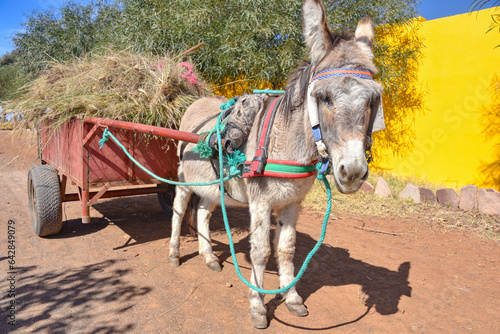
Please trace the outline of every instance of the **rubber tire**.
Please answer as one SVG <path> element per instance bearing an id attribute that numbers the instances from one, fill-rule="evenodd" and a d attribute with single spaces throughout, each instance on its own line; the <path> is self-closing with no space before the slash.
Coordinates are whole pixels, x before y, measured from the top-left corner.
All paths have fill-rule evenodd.
<path id="1" fill-rule="evenodd" d="M 62 205 L 59 180 L 56 169 L 49 165 L 37 165 L 30 168 L 28 175 L 28 199 L 30 216 L 34 231 L 40 237 L 58 234 L 62 227 Z"/>
<path id="2" fill-rule="evenodd" d="M 168 185 L 167 189 L 166 191 L 157 193 L 158 198 L 160 205 L 162 209 L 167 215 L 170 218 L 173 214 L 173 203 L 175 196 L 175 186 L 173 185 Z"/>

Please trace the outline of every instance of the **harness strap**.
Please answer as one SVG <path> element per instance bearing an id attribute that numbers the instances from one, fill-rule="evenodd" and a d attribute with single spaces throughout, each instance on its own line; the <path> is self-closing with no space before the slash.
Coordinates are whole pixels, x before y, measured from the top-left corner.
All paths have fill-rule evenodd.
<path id="1" fill-rule="evenodd" d="M 242 177 L 245 178 L 263 176 L 285 178 L 304 178 L 312 176 L 316 174 L 315 162 L 308 164 L 302 164 L 295 161 L 285 160 L 267 159 L 267 148 L 269 143 L 270 133 L 277 109 L 276 107 L 278 102 L 281 97 L 277 97 L 270 105 L 266 111 L 260 133 L 258 148 L 252 161 L 246 161 L 243 166 L 243 172 Z"/>
<path id="2" fill-rule="evenodd" d="M 376 103 L 376 105 L 372 106 L 369 123 L 367 131 L 366 141 L 366 145 L 365 149 L 367 153 L 367 162 L 369 163 L 373 161 L 373 158 L 371 150 L 373 142 L 372 141 L 373 126 L 374 126 L 375 119 L 377 115 L 378 104 L 383 102 L 380 100 L 372 103 Z"/>
<path id="3" fill-rule="evenodd" d="M 295 161 L 285 160 L 267 159 L 265 166 L 262 172 L 258 173 L 254 171 L 251 171 L 249 167 L 252 162 L 249 161 L 245 162 L 243 169 L 243 173 L 242 177 L 245 178 L 261 176 L 273 177 L 286 178 L 296 179 L 300 178 L 304 178 L 316 175 L 317 171 L 315 166 L 317 161 L 313 161 L 312 163 L 308 164 L 302 164 Z"/>
<path id="4" fill-rule="evenodd" d="M 267 156 L 267 148 L 269 140 L 270 132 L 274 119 L 276 109 L 275 107 L 278 101 L 282 97 L 278 97 L 272 102 L 266 112 L 264 121 L 261 128 L 260 137 L 257 150 L 255 156 L 252 161 L 249 169 L 252 171 L 260 174 L 263 170 L 266 162 Z"/>

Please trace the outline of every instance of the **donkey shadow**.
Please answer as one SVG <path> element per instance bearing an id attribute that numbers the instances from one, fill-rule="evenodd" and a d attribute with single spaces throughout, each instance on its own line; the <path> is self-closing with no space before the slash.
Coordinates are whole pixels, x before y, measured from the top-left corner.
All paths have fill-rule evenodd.
<path id="1" fill-rule="evenodd" d="M 399 302 L 402 296 L 411 297 L 412 289 L 408 280 L 411 265 L 409 261 L 401 263 L 396 271 L 368 263 L 351 257 L 347 249 L 332 246 L 324 243 L 320 247 L 309 263 L 308 268 L 297 285 L 296 289 L 307 305 L 307 299 L 323 287 L 332 286 L 359 285 L 367 309 L 365 313 L 356 319 L 347 323 L 334 325 L 330 327 L 316 330 L 325 330 L 334 328 L 358 321 L 368 314 L 373 307 L 380 315 L 388 315 L 397 313 Z M 317 241 L 307 234 L 297 231 L 296 238 L 296 253 L 294 258 L 295 272 L 297 274 L 304 260 Z M 229 209 L 228 214 L 232 229 L 239 233 L 248 231 L 249 219 L 233 219 L 244 217 L 245 213 L 249 216 L 247 209 Z M 217 252 L 221 264 L 225 264 L 226 270 L 232 270 L 228 264 L 232 264 L 231 256 L 228 245 L 212 239 L 214 253 Z M 250 263 L 249 252 L 250 246 L 248 233 L 244 238 L 234 243 L 235 253 L 245 253 L 246 260 Z M 275 317 L 274 311 L 282 302 L 279 295 L 267 302 L 269 320 L 283 321 Z M 265 272 L 278 273 L 278 268 L 273 244 L 271 254 Z M 211 221 L 211 231 L 223 230 L 222 220 L 216 210 Z M 183 255 L 180 261 L 185 261 L 197 255 L 197 253 Z M 274 229 L 271 229 L 271 240 L 274 240 Z M 240 265 L 241 268 L 250 269 L 244 265 Z"/>

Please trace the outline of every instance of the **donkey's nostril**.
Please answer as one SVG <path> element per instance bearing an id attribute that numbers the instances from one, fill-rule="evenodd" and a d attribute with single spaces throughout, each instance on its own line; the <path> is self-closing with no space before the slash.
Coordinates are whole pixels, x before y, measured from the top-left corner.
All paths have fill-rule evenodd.
<path id="1" fill-rule="evenodd" d="M 347 178 L 347 172 L 344 165 L 341 165 L 339 169 L 340 174 L 340 178 L 345 179 Z"/>

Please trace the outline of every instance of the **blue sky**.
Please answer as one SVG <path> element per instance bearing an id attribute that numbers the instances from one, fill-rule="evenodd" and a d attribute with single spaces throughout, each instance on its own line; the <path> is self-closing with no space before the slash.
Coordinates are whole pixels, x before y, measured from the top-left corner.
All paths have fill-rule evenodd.
<path id="1" fill-rule="evenodd" d="M 25 14 L 29 14 L 34 10 L 39 11 L 53 7 L 59 7 L 63 2 L 63 0 L 0 0 L 0 55 L 11 51 L 14 47 L 10 41 L 10 37 L 17 32 L 20 32 L 22 28 L 20 24 L 25 20 Z M 422 0 L 420 8 L 421 15 L 428 20 L 460 14 L 467 13 L 473 0 Z"/>

